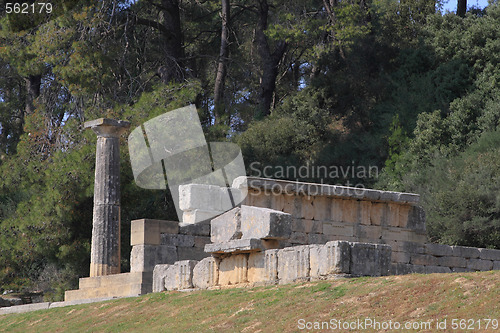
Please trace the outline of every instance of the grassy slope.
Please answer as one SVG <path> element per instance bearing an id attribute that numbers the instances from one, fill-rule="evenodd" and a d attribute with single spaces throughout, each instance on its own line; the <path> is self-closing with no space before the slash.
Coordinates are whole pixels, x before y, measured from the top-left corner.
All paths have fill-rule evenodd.
<path id="1" fill-rule="evenodd" d="M 189 292 L 171 292 L 151 294 L 139 297 L 18 314 L 0 316 L 0 331 L 31 332 L 95 331 L 174 332 L 199 332 L 203 331 L 226 332 L 289 332 L 298 331 L 298 320 L 302 318 L 309 322 L 337 319 L 350 321 L 355 319 L 374 318 L 379 321 L 418 322 L 433 321 L 431 332 L 435 331 L 436 320 L 447 318 L 448 331 L 451 331 L 451 319 L 473 319 L 494 318 L 500 320 L 500 271 L 493 272 L 395 276 L 375 278 L 342 279 L 290 285 Z M 496 330 L 487 331 L 500 332 L 500 327 Z M 363 332 L 373 331 L 366 328 Z"/>

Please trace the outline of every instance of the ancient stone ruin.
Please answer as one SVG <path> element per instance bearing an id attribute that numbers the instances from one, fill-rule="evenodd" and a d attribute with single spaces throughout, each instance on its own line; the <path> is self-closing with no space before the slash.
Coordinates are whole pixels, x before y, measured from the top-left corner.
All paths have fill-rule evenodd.
<path id="1" fill-rule="evenodd" d="M 210 185 L 188 184 L 179 186 L 179 206 L 184 215 L 184 222 L 144 219 L 131 221 L 131 272 L 119 274 L 119 176 L 117 172 L 117 138 L 120 131 L 129 125 L 123 122 L 101 119 L 87 124 L 99 135 L 96 162 L 96 185 L 92 246 L 91 277 L 80 279 L 78 290 L 66 291 L 65 301 L 137 295 L 166 290 L 202 289 L 275 284 L 350 276 L 379 276 L 392 274 L 461 272 L 500 269 L 500 250 L 445 245 L 428 243 L 425 226 L 425 215 L 419 204 L 419 195 L 348 187 L 248 177 L 235 178 L 230 190 L 235 196 L 247 194 L 240 206 L 223 213 L 217 203 L 228 188 Z M 212 216 L 215 210 L 219 215 L 215 218 L 203 220 L 202 215 Z"/>

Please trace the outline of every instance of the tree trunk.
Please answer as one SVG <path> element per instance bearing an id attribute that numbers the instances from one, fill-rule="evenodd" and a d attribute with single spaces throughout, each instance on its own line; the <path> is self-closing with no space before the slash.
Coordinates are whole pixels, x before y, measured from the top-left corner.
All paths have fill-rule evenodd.
<path id="1" fill-rule="evenodd" d="M 14 135 L 17 139 L 17 141 L 24 131 L 24 123 L 25 117 L 34 113 L 35 109 L 34 101 L 40 96 L 41 84 L 42 75 L 31 75 L 24 78 L 26 93 L 24 112 L 21 108 L 13 112 L 12 131 Z"/>
<path id="2" fill-rule="evenodd" d="M 215 124 L 220 123 L 222 117 L 225 112 L 224 93 L 225 81 L 227 70 L 227 65 L 229 54 L 229 45 L 230 7 L 229 0 L 221 0 L 221 17 L 222 23 L 221 38 L 221 42 L 216 75 L 214 91 L 214 108 Z"/>
<path id="3" fill-rule="evenodd" d="M 165 65 L 158 69 L 158 73 L 163 83 L 176 82 L 182 82 L 184 79 L 184 74 L 182 62 L 183 55 L 181 23 L 179 5 L 179 0 L 162 0 L 162 9 L 160 13 L 160 22 L 163 27 L 162 34 L 164 42 L 163 44 L 164 60 Z"/>
<path id="4" fill-rule="evenodd" d="M 458 0 L 457 3 L 457 15 L 461 17 L 465 17 L 467 6 L 467 0 Z"/>
<path id="5" fill-rule="evenodd" d="M 266 116 L 270 114 L 273 97 L 276 85 L 276 80 L 278 73 L 278 66 L 287 48 L 287 43 L 284 41 L 277 41 L 274 52 L 271 52 L 267 37 L 264 35 L 268 25 L 268 20 L 269 6 L 266 0 L 258 0 L 258 5 L 259 17 L 256 30 L 256 41 L 259 54 L 262 64 L 262 74 L 260 83 L 259 100 L 259 106 L 261 115 Z"/>
<path id="6" fill-rule="evenodd" d="M 32 114 L 35 110 L 34 101 L 40 94 L 41 84 L 41 75 L 31 75 L 24 79 L 26 84 L 26 95 L 25 112 L 24 116 Z"/>

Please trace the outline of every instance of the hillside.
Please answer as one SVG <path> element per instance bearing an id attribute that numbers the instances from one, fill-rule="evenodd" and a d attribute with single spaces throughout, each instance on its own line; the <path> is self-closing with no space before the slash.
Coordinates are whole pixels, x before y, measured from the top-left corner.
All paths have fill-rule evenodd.
<path id="1" fill-rule="evenodd" d="M 438 331 L 481 331 L 500 332 L 500 271 L 489 272 L 421 275 L 391 276 L 387 277 L 343 279 L 276 286 L 189 292 L 171 292 L 151 294 L 135 298 L 119 299 L 106 302 L 80 305 L 22 314 L 0 316 L 0 331 L 19 332 L 112 331 L 159 332 L 296 332 L 302 328 L 306 331 L 314 331 L 314 322 L 329 322 L 332 328 L 341 321 L 354 325 L 351 330 L 367 332 L 384 330 L 367 326 L 358 326 L 357 319 L 363 325 L 367 319 L 382 325 L 391 325 L 394 329 L 400 322 L 402 331 L 411 331 L 403 328 L 406 322 L 423 328 L 412 331 L 436 332 L 436 323 L 446 321 L 446 329 Z M 456 321 L 457 329 L 452 329 L 453 319 L 464 320 L 461 324 L 472 329 L 460 329 L 460 322 Z M 335 330 L 330 331 L 347 331 L 347 329 Z"/>

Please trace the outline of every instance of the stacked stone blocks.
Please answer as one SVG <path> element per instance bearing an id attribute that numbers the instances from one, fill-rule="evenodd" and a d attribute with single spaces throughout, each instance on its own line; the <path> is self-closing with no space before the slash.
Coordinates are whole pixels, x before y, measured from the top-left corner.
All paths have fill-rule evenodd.
<path id="1" fill-rule="evenodd" d="M 391 273 L 395 274 L 424 273 L 441 273 L 462 272 L 481 271 L 496 270 L 500 269 L 500 250 L 446 245 L 440 244 L 431 244 L 402 243 L 397 245 L 401 255 L 396 262 L 392 262 Z"/>
<path id="2" fill-rule="evenodd" d="M 191 261 L 189 265 L 183 261 L 170 265 L 157 265 L 153 273 L 154 291 L 196 288 L 203 289 L 239 285 L 253 285 L 280 284 L 326 278 L 337 274 L 353 276 L 372 275 L 380 276 L 389 274 L 391 251 L 388 245 L 338 241 L 330 242 L 325 244 L 303 245 L 281 248 L 280 240 L 289 240 L 292 230 L 292 218 L 290 214 L 266 208 L 252 207 L 243 205 L 215 218 L 211 227 L 211 239 L 217 242 L 205 245 L 205 250 L 213 255 L 198 262 Z M 178 265 L 185 267 L 184 271 L 179 270 Z"/>
<path id="3" fill-rule="evenodd" d="M 386 245 L 340 241 L 334 241 L 321 245 L 306 245 L 248 253 L 241 253 L 222 257 L 210 257 L 198 262 L 192 261 L 191 266 L 185 264 L 185 268 L 192 268 L 192 271 L 186 270 L 182 271 L 177 268 L 178 262 L 173 265 L 157 265 L 153 274 L 153 291 L 194 289 L 207 289 L 234 286 L 238 286 L 284 284 L 288 283 L 331 278 L 337 276 L 382 276 L 390 274 L 390 247 Z"/>
<path id="4" fill-rule="evenodd" d="M 426 243 L 425 217 L 422 209 L 417 204 L 420 196 L 413 194 L 350 188 L 338 186 L 302 183 L 249 177 L 247 183 L 248 194 L 243 204 L 273 209 L 289 213 L 292 217 L 292 232 L 288 245 L 322 244 L 334 240 L 342 240 L 375 243 L 384 243 L 392 241 L 401 241 Z"/>
<path id="5" fill-rule="evenodd" d="M 188 224 L 192 224 L 204 221 L 209 221 L 214 217 L 223 213 L 233 208 L 242 201 L 242 192 L 237 189 L 212 185 L 198 184 L 188 184 L 179 186 L 179 207 L 183 212 L 183 223 Z"/>
<path id="6" fill-rule="evenodd" d="M 193 259 L 200 260 L 209 255 L 204 252 L 204 246 L 210 242 L 210 224 L 205 222 L 194 224 L 179 224 L 179 222 L 171 221 L 148 219 L 140 219 L 131 222 L 131 243 L 132 247 L 130 260 L 131 272 L 153 272 L 156 265 L 163 264 L 172 264 L 177 261 Z"/>

